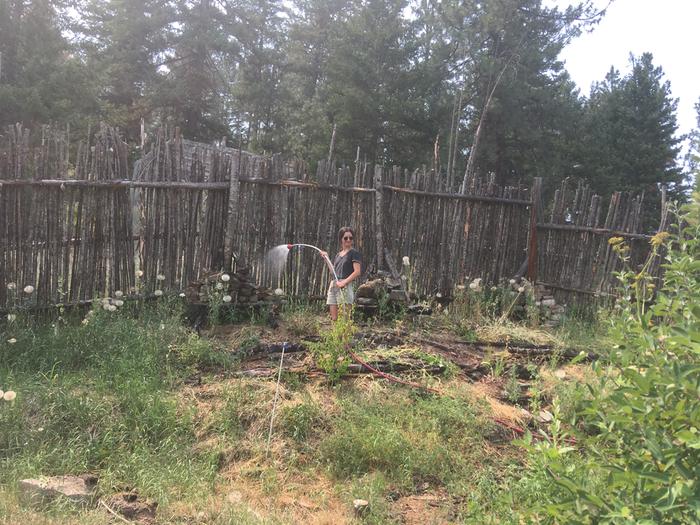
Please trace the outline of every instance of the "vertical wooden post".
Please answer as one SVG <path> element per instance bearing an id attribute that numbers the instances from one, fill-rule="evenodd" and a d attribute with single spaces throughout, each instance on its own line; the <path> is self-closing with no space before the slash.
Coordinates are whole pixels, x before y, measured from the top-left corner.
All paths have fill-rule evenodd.
<path id="1" fill-rule="evenodd" d="M 224 235 L 224 270 L 231 271 L 233 266 L 232 262 L 233 252 L 233 243 L 236 214 L 239 208 L 240 184 L 241 149 L 239 148 L 230 165 L 229 172 L 229 181 L 228 200 L 226 224 Z"/>
<path id="2" fill-rule="evenodd" d="M 539 214 L 541 194 L 541 185 L 542 179 L 536 176 L 533 183 L 531 195 L 532 204 L 530 207 L 530 221 L 528 251 L 528 280 L 534 284 L 537 278 L 537 269 L 538 257 L 537 250 L 538 246 L 537 235 L 537 225 L 539 218 Z"/>
<path id="3" fill-rule="evenodd" d="M 376 258 L 377 270 L 381 269 L 383 265 L 384 253 L 383 230 L 383 199 L 382 166 L 375 166 L 374 182 L 375 196 L 375 216 L 376 238 Z"/>

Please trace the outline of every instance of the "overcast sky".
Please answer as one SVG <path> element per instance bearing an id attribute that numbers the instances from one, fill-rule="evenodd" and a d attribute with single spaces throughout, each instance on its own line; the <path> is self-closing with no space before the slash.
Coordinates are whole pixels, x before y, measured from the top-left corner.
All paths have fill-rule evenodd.
<path id="1" fill-rule="evenodd" d="M 623 73 L 629 71 L 629 54 L 640 55 L 647 51 L 653 53 L 655 66 L 661 66 L 670 83 L 673 97 L 679 99 L 678 112 L 679 132 L 686 133 L 696 127 L 694 104 L 700 99 L 700 62 L 697 57 L 700 52 L 700 0 L 614 0 L 601 23 L 590 33 L 584 33 L 565 48 L 560 57 L 566 64 L 566 68 L 584 95 L 589 95 L 591 82 L 602 80 L 612 65 Z M 545 4 L 567 7 L 574 0 L 544 0 Z M 596 6 L 605 7 L 607 0 L 596 0 Z"/>

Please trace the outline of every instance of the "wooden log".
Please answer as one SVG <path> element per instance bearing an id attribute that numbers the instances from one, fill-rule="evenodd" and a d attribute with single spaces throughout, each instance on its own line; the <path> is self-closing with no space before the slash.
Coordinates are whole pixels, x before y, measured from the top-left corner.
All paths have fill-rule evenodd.
<path id="1" fill-rule="evenodd" d="M 377 269 L 381 269 L 383 265 L 384 255 L 383 224 L 383 216 L 384 212 L 383 205 L 382 182 L 382 166 L 376 166 L 375 169 L 374 181 L 375 197 L 375 220 L 376 254 L 376 264 Z"/>

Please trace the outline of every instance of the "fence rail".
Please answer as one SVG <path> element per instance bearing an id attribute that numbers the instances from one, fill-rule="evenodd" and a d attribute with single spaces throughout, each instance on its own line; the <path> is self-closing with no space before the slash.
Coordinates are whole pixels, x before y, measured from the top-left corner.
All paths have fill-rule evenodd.
<path id="1" fill-rule="evenodd" d="M 273 246 L 301 241 L 332 250 L 337 246 L 336 232 L 344 225 L 354 226 L 356 244 L 365 258 L 365 267 L 386 267 L 386 259 L 410 258 L 411 285 L 421 294 L 450 293 L 455 284 L 478 277 L 493 283 L 513 277 L 527 260 L 530 277 L 548 284 L 567 300 L 585 300 L 610 293 L 619 263 L 606 242 L 611 235 L 629 239 L 632 264 L 637 264 L 648 254 L 648 236 L 639 232 L 642 198 L 616 192 L 606 207 L 587 185 L 565 181 L 557 191 L 545 217 L 537 180 L 533 187 L 499 186 L 493 177 L 470 179 L 466 193 L 445 193 L 440 175 L 425 169 L 411 171 L 359 163 L 349 167 L 322 160 L 313 173 L 304 162 L 259 156 L 234 149 L 195 143 L 182 138 L 177 130 L 160 129 L 138 160 L 129 162 L 129 147 L 112 128 L 102 126 L 91 135 L 89 143 L 70 144 L 62 131 L 46 127 L 36 137 L 17 125 L 0 136 L 0 309 L 28 301 L 16 290 L 8 290 L 7 284 L 35 286 L 34 304 L 76 303 L 119 290 L 150 294 L 156 289 L 179 290 L 207 271 L 248 265 L 259 282 L 294 295 L 322 295 L 329 279 L 323 262 L 312 252 L 294 251 L 285 270 L 278 275 L 264 257 Z"/>

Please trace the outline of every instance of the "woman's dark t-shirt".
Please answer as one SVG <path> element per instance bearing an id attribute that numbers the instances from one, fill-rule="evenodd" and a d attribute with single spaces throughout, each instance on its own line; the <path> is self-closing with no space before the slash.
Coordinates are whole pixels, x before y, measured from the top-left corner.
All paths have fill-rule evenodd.
<path id="1" fill-rule="evenodd" d="M 361 263 L 361 255 L 356 249 L 350 249 L 344 256 L 336 255 L 333 264 L 336 273 L 339 279 L 344 279 L 351 275 L 354 271 L 353 262 L 357 262 Z"/>

